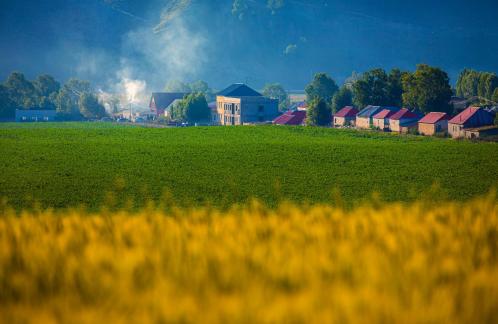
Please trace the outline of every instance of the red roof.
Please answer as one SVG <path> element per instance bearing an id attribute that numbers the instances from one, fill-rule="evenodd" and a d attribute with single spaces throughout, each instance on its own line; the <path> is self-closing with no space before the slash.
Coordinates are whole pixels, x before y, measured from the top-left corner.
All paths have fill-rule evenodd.
<path id="1" fill-rule="evenodd" d="M 473 116 L 480 108 L 478 107 L 469 107 L 459 114 L 450 120 L 449 123 L 456 124 L 463 124 Z"/>
<path id="2" fill-rule="evenodd" d="M 392 120 L 410 119 L 414 119 L 419 118 L 419 115 L 405 108 L 404 108 L 393 114 L 390 118 Z"/>
<path id="3" fill-rule="evenodd" d="M 394 114 L 395 112 L 391 110 L 387 109 L 384 109 L 380 111 L 380 112 L 373 116 L 374 119 L 383 119 L 388 118 Z"/>
<path id="4" fill-rule="evenodd" d="M 359 111 L 353 107 L 349 106 L 347 106 L 343 108 L 334 115 L 334 117 L 355 117 L 358 113 Z"/>
<path id="5" fill-rule="evenodd" d="M 306 117 L 306 111 L 288 111 L 275 119 L 273 122 L 274 124 L 285 125 L 301 125 L 303 124 Z"/>
<path id="6" fill-rule="evenodd" d="M 430 112 L 422 118 L 419 122 L 419 123 L 434 124 L 442 120 L 446 120 L 450 119 L 449 115 L 447 113 L 441 112 Z"/>

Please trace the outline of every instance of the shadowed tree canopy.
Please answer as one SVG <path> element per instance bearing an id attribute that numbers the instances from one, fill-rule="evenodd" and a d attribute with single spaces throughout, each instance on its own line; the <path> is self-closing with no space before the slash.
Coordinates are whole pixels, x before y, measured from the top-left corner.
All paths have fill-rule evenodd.
<path id="1" fill-rule="evenodd" d="M 404 74 L 402 80 L 404 93 L 403 94 L 403 101 L 405 106 L 412 109 L 418 109 L 424 113 L 433 112 L 451 112 L 452 109 L 449 102 L 450 102 L 452 94 L 452 90 L 449 83 L 449 78 L 446 72 L 442 71 L 441 69 L 424 64 L 420 64 L 412 75 L 408 73 Z"/>
<path id="2" fill-rule="evenodd" d="M 324 99 L 318 98 L 314 98 L 308 105 L 306 125 L 311 126 L 330 126 L 332 118 L 332 112 L 330 106 L 326 103 Z"/>
<path id="3" fill-rule="evenodd" d="M 287 92 L 280 83 L 274 83 L 272 84 L 266 84 L 263 89 L 262 94 L 267 97 L 274 99 L 278 99 L 279 101 L 279 111 L 283 111 L 287 110 L 290 104 L 290 100 Z"/>
<path id="4" fill-rule="evenodd" d="M 336 83 L 330 76 L 325 73 L 316 73 L 311 83 L 306 86 L 305 90 L 307 97 L 307 101 L 312 101 L 316 99 L 321 99 L 327 103 L 327 104 L 331 103 L 332 98 L 339 89 Z"/>
<path id="5" fill-rule="evenodd" d="M 351 90 L 345 85 L 340 88 L 340 89 L 334 96 L 332 100 L 332 113 L 335 113 L 344 107 L 353 105 L 353 94 Z"/>
<path id="6" fill-rule="evenodd" d="M 354 94 L 354 98 L 355 104 L 359 107 L 364 107 L 368 105 L 385 106 L 396 106 L 398 107 L 402 105 L 402 75 L 405 74 L 398 69 L 393 69 L 388 75 L 384 69 L 373 69 L 362 74 L 352 86 Z"/>

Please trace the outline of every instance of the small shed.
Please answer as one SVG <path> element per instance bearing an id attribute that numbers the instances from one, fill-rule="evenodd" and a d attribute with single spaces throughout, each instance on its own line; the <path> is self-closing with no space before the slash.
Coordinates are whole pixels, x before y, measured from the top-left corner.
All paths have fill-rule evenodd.
<path id="1" fill-rule="evenodd" d="M 333 117 L 333 126 L 335 127 L 354 126 L 356 119 L 356 115 L 357 115 L 359 111 L 353 107 L 351 106 L 346 106 L 337 112 Z"/>
<path id="2" fill-rule="evenodd" d="M 465 131 L 467 129 L 472 129 L 493 125 L 494 121 L 494 117 L 493 114 L 479 107 L 470 107 L 465 110 L 456 116 L 451 119 L 448 123 L 448 131 L 450 135 L 454 138 L 462 138 L 466 136 Z"/>
<path id="3" fill-rule="evenodd" d="M 440 133 L 447 132 L 448 128 L 448 121 L 450 117 L 447 113 L 441 112 L 430 112 L 421 119 L 418 123 L 418 130 L 421 135 L 432 136 L 436 134 L 436 133 Z"/>
<path id="4" fill-rule="evenodd" d="M 54 110 L 22 110 L 16 109 L 15 114 L 15 121 L 18 122 L 52 122 L 56 120 L 56 111 Z"/>
<path id="5" fill-rule="evenodd" d="M 483 127 L 466 129 L 465 132 L 465 138 L 470 139 L 475 139 L 487 137 L 492 136 L 498 136 L 498 126 L 490 125 L 492 126 L 485 126 Z"/>

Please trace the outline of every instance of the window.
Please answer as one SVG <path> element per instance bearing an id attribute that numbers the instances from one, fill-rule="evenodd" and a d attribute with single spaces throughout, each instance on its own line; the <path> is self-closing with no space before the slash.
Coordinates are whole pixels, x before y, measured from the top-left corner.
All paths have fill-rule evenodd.
<path id="1" fill-rule="evenodd" d="M 264 111 L 264 106 L 260 105 L 258 107 L 258 111 L 259 113 L 263 113 Z"/>

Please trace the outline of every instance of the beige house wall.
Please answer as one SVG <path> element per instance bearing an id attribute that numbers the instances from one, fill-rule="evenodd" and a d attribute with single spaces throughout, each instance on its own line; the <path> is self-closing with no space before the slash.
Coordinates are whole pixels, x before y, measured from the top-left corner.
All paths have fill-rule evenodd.
<path id="1" fill-rule="evenodd" d="M 462 125 L 449 123 L 448 126 L 448 132 L 452 138 L 461 138 L 465 137 L 465 133 L 464 126 Z"/>
<path id="2" fill-rule="evenodd" d="M 349 126 L 349 125 L 354 126 L 355 122 L 355 117 L 334 117 L 333 123 L 334 127 L 338 127 Z"/>
<path id="3" fill-rule="evenodd" d="M 373 121 L 373 126 L 379 128 L 379 129 L 384 130 L 385 128 L 389 128 L 389 122 L 384 118 L 374 118 Z"/>
<path id="4" fill-rule="evenodd" d="M 368 117 L 356 117 L 356 128 L 365 129 L 370 129 L 370 118 Z"/>
<path id="5" fill-rule="evenodd" d="M 440 121 L 434 124 L 419 123 L 418 126 L 418 130 L 421 135 L 432 136 L 439 132 L 446 132 L 448 129 L 448 121 L 446 120 L 440 120 Z"/>
<path id="6" fill-rule="evenodd" d="M 390 120 L 390 130 L 393 132 L 401 132 L 400 121 L 401 120 Z"/>
<path id="7" fill-rule="evenodd" d="M 258 123 L 262 123 L 271 121 L 278 116 L 278 100 L 275 100 L 264 97 L 244 97 L 236 98 L 220 96 L 217 96 L 217 108 L 216 112 L 217 116 L 213 116 L 213 121 L 216 120 L 219 125 L 238 125 Z"/>
<path id="8" fill-rule="evenodd" d="M 430 136 L 434 135 L 435 133 L 436 125 L 434 124 L 419 123 L 418 126 L 418 130 L 421 135 Z"/>

